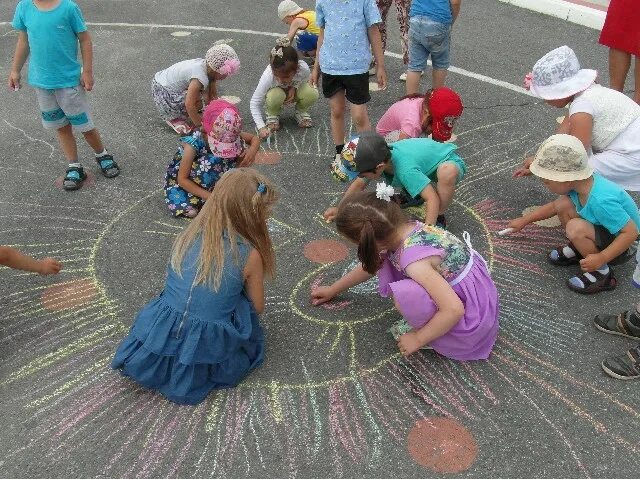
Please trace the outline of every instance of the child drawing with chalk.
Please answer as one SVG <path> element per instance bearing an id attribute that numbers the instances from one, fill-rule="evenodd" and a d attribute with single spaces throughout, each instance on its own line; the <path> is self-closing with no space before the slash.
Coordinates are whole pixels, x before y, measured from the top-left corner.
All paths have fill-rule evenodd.
<path id="1" fill-rule="evenodd" d="M 269 66 L 265 69 L 254 92 L 250 101 L 250 109 L 260 137 L 267 138 L 280 128 L 280 115 L 285 104 L 295 104 L 295 117 L 299 127 L 308 128 L 313 126 L 313 122 L 308 110 L 316 103 L 319 96 L 318 90 L 312 87 L 309 83 L 310 71 L 308 65 L 298 58 L 298 54 L 286 36 L 276 41 L 276 46 L 271 50 Z M 266 111 L 266 123 L 263 117 L 262 107 L 264 106 Z"/>
<path id="2" fill-rule="evenodd" d="M 630 247 L 637 237 L 640 226 L 640 215 L 637 207 L 630 195 L 619 186 L 594 172 L 583 143 L 573 135 L 559 134 L 550 137 L 539 148 L 530 167 L 531 173 L 541 178 L 545 186 L 553 193 L 559 195 L 557 199 L 520 218 L 515 219 L 508 223 L 509 229 L 500 233 L 518 232 L 530 223 L 558 215 L 569 241 L 566 245 L 552 250 L 549 254 L 548 261 L 555 266 L 579 265 L 582 273 L 568 279 L 566 284 L 570 290 L 583 294 L 592 294 L 614 289 L 618 284 L 609 265 L 631 258 Z"/>
<path id="3" fill-rule="evenodd" d="M 316 12 L 312 10 L 307 10 L 302 8 L 292 0 L 282 0 L 278 6 L 278 15 L 281 21 L 290 26 L 287 37 L 300 53 L 302 57 L 311 59 L 315 58 L 318 38 L 320 30 L 316 22 Z"/>
<path id="4" fill-rule="evenodd" d="M 211 193 L 217 182 L 224 172 L 237 166 L 249 166 L 253 164 L 260 145 L 260 139 L 255 135 L 242 131 L 242 121 L 237 107 L 225 100 L 219 99 L 209 103 L 202 116 L 202 127 L 181 138 L 179 148 L 169 165 L 165 177 L 165 200 L 172 215 L 192 218 L 196 216 Z"/>
<path id="5" fill-rule="evenodd" d="M 464 242 L 443 229 L 408 219 L 397 204 L 391 201 L 392 189 L 379 184 L 376 192 L 360 192 L 350 195 L 340 204 L 336 218 L 336 230 L 358 246 L 358 258 L 362 264 L 331 285 L 318 287 L 311 294 L 313 304 L 318 305 L 327 302 L 340 293 L 377 275 L 380 295 L 384 297 L 393 296 L 394 304 L 405 320 L 391 328 L 402 354 L 406 357 L 426 346 L 449 358 L 460 360 L 472 360 L 487 359 L 496 340 L 498 329 L 498 294 L 483 258 L 471 248 L 467 233 Z"/>
<path id="6" fill-rule="evenodd" d="M 53 258 L 45 258 L 41 260 L 37 260 L 29 256 L 25 255 L 19 251 L 11 247 L 5 246 L 0 246 L 0 265 L 6 266 L 10 268 L 37 273 L 43 276 L 59 273 L 62 268 L 62 264 Z"/>
<path id="7" fill-rule="evenodd" d="M 388 145 L 382 136 L 374 132 L 364 132 L 358 137 L 352 139 L 345 146 L 340 157 L 335 160 L 332 166 L 332 175 L 340 181 L 351 181 L 342 201 L 354 193 L 365 189 L 369 181 L 383 177 L 386 182 L 395 187 L 403 188 L 409 198 L 414 199 L 419 198 L 425 201 L 425 223 L 446 227 L 446 220 L 444 213 L 453 199 L 456 185 L 463 177 L 466 171 L 466 164 L 456 152 L 457 146 L 450 143 L 442 143 L 426 138 L 405 139 Z M 332 221 L 337 213 L 337 207 L 330 207 L 323 214 L 326 221 Z"/>
<path id="8" fill-rule="evenodd" d="M 199 216 L 175 239 L 163 292 L 144 306 L 138 314 L 128 335 L 118 347 L 111 366 L 145 387 L 158 391 L 171 401 L 183 404 L 199 404 L 214 389 L 234 387 L 252 370 L 263 362 L 264 338 L 258 317 L 265 309 L 264 276 L 273 276 L 275 269 L 275 254 L 266 224 L 278 196 L 272 182 L 251 168 L 237 168 L 224 173 Z"/>
<path id="9" fill-rule="evenodd" d="M 204 59 L 200 58 L 184 60 L 156 73 L 152 81 L 151 90 L 155 105 L 163 120 L 179 134 L 187 134 L 193 129 L 200 128 L 202 121 L 201 114 L 202 106 L 207 104 L 218 96 L 217 89 L 217 82 L 237 73 L 240 67 L 240 62 L 238 56 L 233 48 L 225 44 L 219 44 L 211 47 L 206 53 Z"/>

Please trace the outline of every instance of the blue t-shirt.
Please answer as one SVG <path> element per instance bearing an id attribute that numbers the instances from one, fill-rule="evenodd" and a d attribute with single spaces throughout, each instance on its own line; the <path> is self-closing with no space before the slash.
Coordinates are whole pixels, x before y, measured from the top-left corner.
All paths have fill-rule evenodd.
<path id="1" fill-rule="evenodd" d="M 459 179 L 467 172 L 465 162 L 456 154 L 457 146 L 451 143 L 440 143 L 428 138 L 412 138 L 398 141 L 391 145 L 391 160 L 395 174 L 383 173 L 385 180 L 394 187 L 403 187 L 411 197 L 416 197 L 432 182 L 437 182 L 437 169 L 443 162 L 450 161 L 456 164 L 459 170 Z"/>
<path id="2" fill-rule="evenodd" d="M 316 22 L 319 27 L 324 29 L 324 38 L 320 52 L 320 68 L 323 73 L 334 75 L 354 75 L 368 72 L 371 60 L 371 54 L 368 36 L 368 28 L 381 22 L 380 12 L 373 0 L 317 0 L 316 7 Z"/>
<path id="3" fill-rule="evenodd" d="M 420 16 L 425 16 L 437 22 L 445 24 L 451 24 L 453 19 L 449 0 L 412 0 L 409 17 Z"/>
<path id="4" fill-rule="evenodd" d="M 27 33 L 30 52 L 28 75 L 28 83 L 33 86 L 45 89 L 52 89 L 72 87 L 79 85 L 81 66 L 78 60 L 78 34 L 87 30 L 82 14 L 77 4 L 70 0 L 62 0 L 53 10 L 43 11 L 39 10 L 31 0 L 21 0 L 17 5 L 12 25 L 16 29 Z"/>
<path id="5" fill-rule="evenodd" d="M 637 206 L 629 194 L 616 184 L 594 172 L 594 182 L 585 205 L 581 205 L 577 191 L 570 191 L 568 195 L 574 205 L 579 216 L 594 225 L 604 227 L 613 235 L 617 235 L 631 219 L 640 231 L 640 216 Z"/>

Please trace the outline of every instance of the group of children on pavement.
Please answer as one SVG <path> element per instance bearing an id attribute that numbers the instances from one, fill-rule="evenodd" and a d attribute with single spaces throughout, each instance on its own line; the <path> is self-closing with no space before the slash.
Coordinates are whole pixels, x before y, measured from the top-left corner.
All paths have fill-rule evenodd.
<path id="1" fill-rule="evenodd" d="M 450 30 L 460 3 L 447 0 L 413 0 L 410 20 L 408 94 L 390 107 L 372 131 L 368 115 L 370 62 L 373 55 L 379 87 L 387 84 L 380 32 L 380 13 L 372 0 L 317 1 L 315 11 L 302 9 L 291 0 L 281 1 L 277 16 L 289 26 L 289 33 L 274 45 L 250 103 L 256 134 L 244 131 L 237 106 L 217 96 L 217 82 L 239 72 L 240 61 L 234 49 L 225 44 L 213 45 L 201 59 L 184 60 L 155 74 L 150 92 L 162 119 L 184 133 L 165 177 L 165 199 L 172 214 L 193 219 L 174 243 L 163 292 L 143 308 L 116 353 L 112 366 L 146 387 L 157 390 L 176 403 L 197 404 L 214 389 L 234 386 L 263 361 L 264 338 L 258 319 L 265 306 L 264 278 L 275 273 L 275 254 L 266 224 L 279 195 L 269 179 L 251 168 L 262 141 L 279 129 L 283 106 L 294 104 L 296 122 L 301 129 L 314 126 L 309 110 L 319 98 L 318 83 L 330 104 L 332 137 L 336 148 L 330 170 L 336 179 L 352 182 L 337 207 L 328 208 L 324 215 L 346 239 L 356 244 L 360 265 L 329 286 L 318 286 L 310 296 L 316 306 L 377 274 L 381 296 L 391 296 L 403 320 L 392 327 L 401 353 L 406 356 L 428 347 L 449 358 L 464 360 L 487 359 L 498 336 L 498 293 L 482 256 L 473 249 L 468 234 L 460 239 L 446 230 L 446 211 L 468 167 L 451 141 L 455 123 L 464 110 L 460 97 L 434 76 L 434 88 L 418 95 L 416 86 L 429 56 L 438 71 L 448 69 Z M 625 189 L 640 190 L 640 107 L 624 95 L 595 84 L 595 71 L 581 69 L 574 52 L 561 46 L 537 62 L 530 77 L 530 90 L 553 106 L 570 108 L 557 134 L 547 139 L 513 176 L 537 175 L 558 199 L 509 224 L 512 232 L 557 213 L 570 242 L 550 252 L 548 261 L 557 266 L 579 265 L 582 272 L 566 282 L 571 290 L 588 295 L 616 287 L 611 264 L 628 259 L 640 225 L 637 207 Z M 78 6 L 71 0 L 20 0 L 12 23 L 19 35 L 8 86 L 19 89 L 21 68 L 30 54 L 29 82 L 35 89 L 44 127 L 57 130 L 60 146 L 69 163 L 63 185 L 65 189 L 78 189 L 87 174 L 78 160 L 73 130 L 80 131 L 94 150 L 99 167 L 106 177 L 115 177 L 120 169 L 103 145 L 89 114 L 85 93 L 93 87 L 91 40 Z M 49 258 L 39 262 L 6 247 L 0 249 L 1 264 L 44 274 L 58 273 L 62 265 Z M 596 326 L 603 331 L 640 338 L 640 311 L 596 318 Z M 616 378 L 640 378 L 639 351 L 604 361 L 603 369 Z M 401 207 L 425 202 L 424 221 L 408 220 Z M 345 113 L 348 101 L 358 136 L 345 140 Z M 364 191 L 370 181 L 384 178 L 373 193 Z M 60 38 L 56 45 L 46 40 L 53 30 Z M 80 45 L 82 68 L 76 57 Z"/>

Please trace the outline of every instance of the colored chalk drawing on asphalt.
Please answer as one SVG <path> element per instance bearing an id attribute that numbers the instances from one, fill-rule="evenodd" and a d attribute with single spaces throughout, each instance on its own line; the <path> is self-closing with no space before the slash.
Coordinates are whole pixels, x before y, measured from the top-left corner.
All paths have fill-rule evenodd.
<path id="1" fill-rule="evenodd" d="M 59 257 L 66 267 L 58 277 L 41 278 L 8 269 L 0 272 L 10 284 L 4 295 L 0 350 L 18 341 L 22 347 L 2 362 L 8 372 L 0 384 L 13 392 L 6 405 L 29 426 L 29 437 L 11 441 L 0 464 L 0 476 L 15 461 L 29 461 L 37 453 L 54 465 L 99 439 L 109 453 L 86 465 L 92 476 L 121 477 L 209 476 L 252 477 L 281 473 L 284 466 L 291 477 L 302 476 L 312 462 L 321 462 L 337 477 L 349 477 L 354 467 L 374 472 L 393 452 L 425 443 L 426 436 L 413 431 L 429 419 L 447 433 L 433 447 L 472 471 L 488 444 L 472 434 L 487 427 L 495 437 L 501 433 L 493 418 L 512 397 L 496 391 L 495 384 L 506 384 L 519 397 L 528 414 L 539 418 L 549 441 L 564 449 L 583 477 L 590 477 L 578 450 L 559 427 L 568 417 L 554 418 L 544 404 L 551 398 L 565 405 L 570 417 L 626 452 L 638 453 L 634 428 L 625 431 L 598 418 L 598 404 L 606 403 L 635 428 L 640 422 L 638 410 L 553 362 L 557 354 L 570 354 L 576 340 L 564 319 L 547 320 L 554 312 L 555 286 L 531 290 L 532 278 L 550 279 L 540 258 L 562 238 L 560 232 L 533 225 L 523 234 L 495 236 L 516 213 L 503 199 L 479 197 L 475 184 L 514 167 L 510 159 L 528 136 L 518 133 L 518 119 L 499 122 L 506 137 L 488 144 L 484 126 L 458 134 L 459 145 L 475 152 L 465 157 L 476 165 L 458 188 L 449 218 L 452 232 L 470 231 L 475 248 L 486 258 L 501 295 L 501 337 L 489 362 L 455 362 L 425 351 L 403 360 L 385 329 L 398 317 L 390 303 L 376 297 L 374 282 L 334 300 L 338 307 L 320 310 L 309 305 L 310 289 L 334 280 L 355 263 L 354 252 L 330 262 L 308 261 L 304 255 L 304 246 L 328 237 L 328 226 L 305 216 L 283 222 L 277 211 L 268 226 L 278 253 L 283 286 L 267 290 L 267 310 L 262 319 L 273 345 L 301 341 L 293 356 L 281 349 L 236 389 L 215 392 L 197 407 L 179 407 L 119 376 L 108 368 L 115 347 L 132 323 L 130 304 L 141 305 L 161 288 L 170 244 L 187 223 L 152 207 L 164 203 L 156 186 L 142 181 L 136 191 L 103 182 L 100 187 L 110 189 L 109 206 L 96 207 L 4 202 L 0 241 L 34 255 Z M 281 163 L 329 157 L 333 147 L 327 122 L 318 121 L 316 128 L 294 134 L 286 126 L 263 151 L 279 154 Z M 55 146 L 29 135 L 5 120 L 0 132 L 37 156 L 54 160 Z M 291 191 L 281 200 L 283 211 L 296 212 L 300 202 L 316 192 L 304 192 L 296 199 Z M 419 464 L 432 470 L 444 467 L 439 459 L 418 457 Z M 138 272 L 129 267 L 142 257 L 146 263 Z M 266 452 L 283 460 L 275 465 L 266 459 Z M 131 286 L 123 288 L 120 283 L 131 276 Z M 35 179 L 49 175 L 28 171 Z M 318 203 L 318 213 L 327 205 Z"/>

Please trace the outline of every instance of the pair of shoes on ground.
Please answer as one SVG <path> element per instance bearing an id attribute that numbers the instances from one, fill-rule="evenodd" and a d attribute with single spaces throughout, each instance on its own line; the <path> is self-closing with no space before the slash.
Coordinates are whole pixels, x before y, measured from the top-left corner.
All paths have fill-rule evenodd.
<path id="1" fill-rule="evenodd" d="M 608 334 L 622 336 L 640 341 L 640 319 L 636 312 L 625 311 L 617 315 L 597 315 L 594 319 L 594 324 L 597 329 Z M 602 369 L 610 376 L 617 379 L 626 380 L 636 379 L 640 378 L 640 346 L 636 346 L 623 354 L 607 358 L 601 364 Z"/>
<path id="2" fill-rule="evenodd" d="M 87 176 L 82 166 L 69 166 L 66 171 L 63 181 L 63 188 L 68 191 L 78 190 L 82 185 Z M 108 178 L 113 178 L 119 175 L 120 170 L 112 155 L 107 154 L 96 158 L 96 162 L 97 162 L 103 175 Z"/>
<path id="3" fill-rule="evenodd" d="M 309 128 L 313 127 L 313 121 L 309 113 L 305 112 L 300 112 L 296 110 L 295 113 L 295 118 L 297 123 L 300 128 Z M 268 115 L 266 120 L 266 124 L 272 132 L 280 130 L 280 118 L 277 116 Z"/>
<path id="4" fill-rule="evenodd" d="M 567 280 L 566 284 L 569 289 L 580 294 L 595 294 L 604 291 L 609 291 L 615 289 L 617 285 L 617 281 L 613 273 L 613 269 L 609 267 L 608 272 L 604 273 L 600 271 L 586 272 L 570 278 Z M 573 244 L 570 241 L 567 245 L 552 250 L 547 257 L 548 262 L 555 266 L 564 266 L 579 265 L 582 257 Z M 610 265 L 621 264 L 629 260 L 633 255 L 632 251 L 628 250 L 609 263 Z M 569 251 L 573 252 L 570 255 Z"/>

